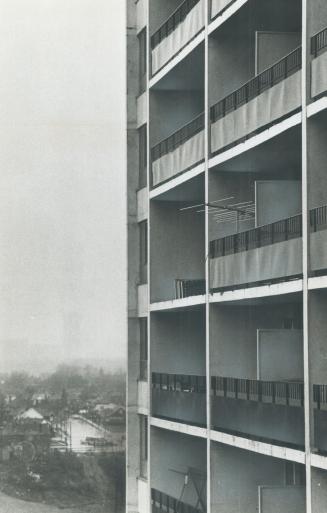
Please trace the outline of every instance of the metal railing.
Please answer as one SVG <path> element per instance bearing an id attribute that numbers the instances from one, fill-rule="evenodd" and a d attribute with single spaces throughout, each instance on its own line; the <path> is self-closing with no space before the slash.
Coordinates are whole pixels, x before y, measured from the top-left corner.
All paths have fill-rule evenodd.
<path id="1" fill-rule="evenodd" d="M 325 205 L 323 206 L 317 207 L 311 210 L 310 211 L 310 229 L 312 232 L 316 232 L 322 230 L 327 229 L 327 206 Z"/>
<path id="2" fill-rule="evenodd" d="M 151 37 L 151 48 L 152 50 L 157 46 L 167 37 L 174 31 L 179 24 L 183 22 L 186 17 L 189 13 L 200 0 L 184 0 L 181 4 L 169 17 Z"/>
<path id="3" fill-rule="evenodd" d="M 151 156 L 152 162 L 160 158 L 164 155 L 174 150 L 183 144 L 192 137 L 198 133 L 204 130 L 204 113 L 201 114 L 185 125 L 172 134 L 168 137 L 156 145 L 151 149 Z"/>
<path id="4" fill-rule="evenodd" d="M 205 279 L 175 279 L 175 299 L 181 299 L 187 297 L 195 296 L 200 295 L 205 295 Z"/>
<path id="5" fill-rule="evenodd" d="M 204 376 L 193 375 L 175 374 L 152 372 L 152 388 L 167 391 L 193 393 L 206 393 L 206 377 Z"/>
<path id="6" fill-rule="evenodd" d="M 139 377 L 140 375 L 140 380 L 147 381 L 148 377 L 148 360 L 141 359 L 140 362 L 140 371 Z"/>
<path id="7" fill-rule="evenodd" d="M 240 399 L 259 402 L 268 402 L 285 405 L 297 405 L 302 407 L 304 403 L 304 386 L 302 382 L 287 382 L 279 381 L 277 382 L 238 378 L 224 377 L 211 377 L 211 389 L 214 396 L 218 396 L 235 399 Z"/>
<path id="8" fill-rule="evenodd" d="M 158 510 L 167 513 L 201 513 L 202 510 L 185 503 L 180 500 L 166 494 L 157 490 L 152 488 L 151 490 L 151 494 L 152 512 L 154 513 L 158 511 Z"/>
<path id="9" fill-rule="evenodd" d="M 244 85 L 221 100 L 210 108 L 210 117 L 212 123 L 223 117 L 230 112 L 234 110 L 258 96 L 264 91 L 272 87 L 288 77 L 300 69 L 301 69 L 301 60 L 302 50 L 300 46 L 269 68 L 257 75 Z"/>
<path id="10" fill-rule="evenodd" d="M 314 35 L 311 39 L 311 54 L 315 56 L 316 57 L 320 51 L 326 48 L 327 48 L 327 28 L 326 28 Z"/>
<path id="11" fill-rule="evenodd" d="M 322 404 L 324 404 L 326 410 L 327 404 L 327 385 L 320 385 L 314 384 L 313 387 L 313 400 L 316 405 L 317 409 L 321 409 Z"/>
<path id="12" fill-rule="evenodd" d="M 210 257 L 213 258 L 229 255 L 277 243 L 300 237 L 302 236 L 302 214 L 298 214 L 298 215 L 272 223 L 224 237 L 210 242 Z"/>
<path id="13" fill-rule="evenodd" d="M 214 240 L 210 242 L 210 258 L 215 258 L 237 253 L 293 239 L 298 238 L 302 236 L 302 214 L 298 214 L 289 218 L 266 225 L 262 226 Z M 325 205 L 310 210 L 309 214 L 310 226 L 310 232 L 316 232 L 322 230 L 327 229 L 327 206 Z"/>

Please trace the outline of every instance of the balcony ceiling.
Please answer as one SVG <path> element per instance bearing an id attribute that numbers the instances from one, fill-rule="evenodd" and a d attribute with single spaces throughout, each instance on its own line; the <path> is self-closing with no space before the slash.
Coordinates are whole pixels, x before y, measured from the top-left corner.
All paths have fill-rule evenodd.
<path id="1" fill-rule="evenodd" d="M 277 172 L 282 170 L 293 171 L 300 175 L 301 171 L 301 134 L 300 127 L 296 127 L 286 131 L 264 143 L 249 150 L 217 166 L 215 170 L 219 171 L 238 172 Z"/>
<path id="2" fill-rule="evenodd" d="M 181 62 L 177 65 L 152 88 L 154 90 L 180 90 L 184 91 L 191 90 L 204 90 L 204 46 L 202 43 Z"/>
<path id="3" fill-rule="evenodd" d="M 156 198 L 152 201 L 155 201 L 186 202 L 184 203 L 194 202 L 199 203 L 204 202 L 205 193 L 204 186 L 204 178 L 203 174 L 197 176 L 186 182 L 170 190 Z"/>

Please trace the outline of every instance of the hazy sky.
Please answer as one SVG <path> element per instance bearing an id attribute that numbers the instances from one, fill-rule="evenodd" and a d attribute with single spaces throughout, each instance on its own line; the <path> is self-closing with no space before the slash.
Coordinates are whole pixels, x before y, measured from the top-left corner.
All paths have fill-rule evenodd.
<path id="1" fill-rule="evenodd" d="M 125 353 L 125 259 L 124 92 L 124 65 L 125 23 L 124 0 L 0 0 L 0 278 L 0 370 L 9 365 L 41 367 L 52 357 L 54 363 L 66 357 L 109 359 L 123 357 Z"/>

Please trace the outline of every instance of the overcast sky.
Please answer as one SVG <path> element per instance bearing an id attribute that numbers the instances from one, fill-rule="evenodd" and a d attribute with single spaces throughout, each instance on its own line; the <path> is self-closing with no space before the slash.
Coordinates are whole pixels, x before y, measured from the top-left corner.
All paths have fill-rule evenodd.
<path id="1" fill-rule="evenodd" d="M 0 272 L 1 278 L 0 301 L 0 370 L 14 367 L 44 370 L 51 359 L 54 364 L 66 358 L 111 360 L 125 356 L 125 255 L 124 84 L 125 0 L 0 0 Z"/>

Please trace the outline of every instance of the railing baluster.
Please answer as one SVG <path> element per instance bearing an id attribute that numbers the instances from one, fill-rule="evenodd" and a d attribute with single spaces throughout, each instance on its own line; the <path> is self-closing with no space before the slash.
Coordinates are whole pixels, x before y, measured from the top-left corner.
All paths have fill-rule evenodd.
<path id="1" fill-rule="evenodd" d="M 325 28 L 311 38 L 311 54 L 315 56 L 316 58 L 319 52 L 327 47 L 327 28 Z"/>

